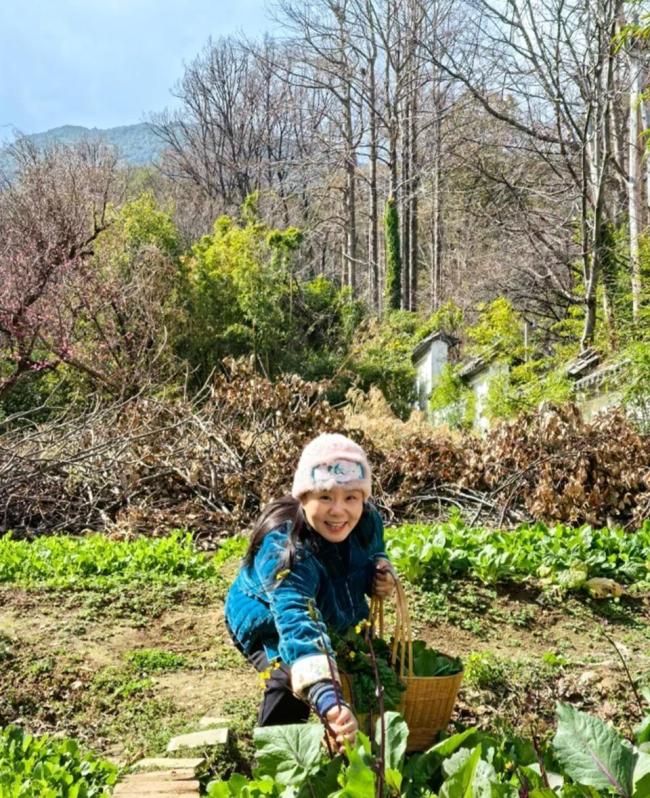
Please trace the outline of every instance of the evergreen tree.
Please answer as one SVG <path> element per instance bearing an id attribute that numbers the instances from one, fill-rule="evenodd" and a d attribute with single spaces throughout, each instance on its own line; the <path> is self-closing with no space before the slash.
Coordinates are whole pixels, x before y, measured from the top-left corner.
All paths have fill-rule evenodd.
<path id="1" fill-rule="evenodd" d="M 384 226 L 386 261 L 386 300 L 387 310 L 399 310 L 401 306 L 401 297 L 402 268 L 400 250 L 399 221 L 395 198 L 391 195 L 386 202 L 384 216 Z"/>

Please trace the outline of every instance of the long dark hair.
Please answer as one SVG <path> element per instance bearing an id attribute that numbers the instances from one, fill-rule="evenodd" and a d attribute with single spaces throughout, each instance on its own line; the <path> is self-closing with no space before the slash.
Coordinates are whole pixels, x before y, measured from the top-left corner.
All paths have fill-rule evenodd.
<path id="1" fill-rule="evenodd" d="M 250 543 L 243 560 L 245 566 L 252 566 L 255 556 L 267 534 L 287 523 L 291 524 L 284 556 L 279 566 L 278 571 L 293 567 L 297 546 L 301 543 L 309 539 L 319 543 L 319 537 L 309 525 L 306 520 L 301 503 L 290 494 L 286 495 L 266 505 L 252 529 Z M 364 501 L 364 509 L 357 528 L 368 511 L 369 504 Z"/>
<path id="2" fill-rule="evenodd" d="M 291 568 L 295 557 L 296 544 L 308 536 L 308 526 L 300 502 L 289 493 L 278 499 L 273 501 L 266 505 L 253 527 L 249 546 L 244 558 L 245 565 L 252 566 L 254 558 L 266 535 L 270 532 L 289 522 L 291 529 L 287 541 L 287 547 L 285 561 L 281 564 L 281 568 Z"/>

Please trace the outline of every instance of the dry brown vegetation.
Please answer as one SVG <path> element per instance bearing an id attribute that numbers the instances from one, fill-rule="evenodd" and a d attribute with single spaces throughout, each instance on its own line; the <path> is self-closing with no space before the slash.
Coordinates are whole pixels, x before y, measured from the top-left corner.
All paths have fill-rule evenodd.
<path id="1" fill-rule="evenodd" d="M 0 434 L 0 504 L 3 529 L 25 534 L 96 529 L 154 534 L 182 526 L 215 540 L 242 529 L 254 518 L 263 504 L 287 491 L 302 446 L 319 431 L 343 431 L 367 447 L 375 472 L 375 499 L 391 519 L 432 518 L 456 504 L 472 519 L 504 524 L 532 519 L 601 525 L 615 522 L 633 527 L 650 516 L 650 438 L 634 431 L 622 414 L 610 413 L 593 422 L 584 422 L 575 406 L 548 407 L 495 427 L 483 438 L 435 430 L 418 420 L 406 424 L 395 419 L 376 395 L 364 404 L 358 395 L 346 414 L 323 399 L 326 386 L 288 376 L 273 384 L 243 363 L 231 363 L 228 373 L 218 376 L 199 398 L 134 398 L 38 425 L 14 425 Z"/>

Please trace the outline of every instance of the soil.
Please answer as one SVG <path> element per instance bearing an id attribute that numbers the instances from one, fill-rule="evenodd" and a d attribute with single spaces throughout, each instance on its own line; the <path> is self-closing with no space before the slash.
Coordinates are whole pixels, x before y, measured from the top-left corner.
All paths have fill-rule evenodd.
<path id="1" fill-rule="evenodd" d="M 129 595 L 103 595 L 90 592 L 0 589 L 0 726 L 17 721 L 33 732 L 54 732 L 78 737 L 98 751 L 128 758 L 133 754 L 160 755 L 169 730 L 192 727 L 203 714 L 253 722 L 255 706 L 261 694 L 259 679 L 230 643 L 223 624 L 223 594 L 197 585 L 178 595 L 133 590 Z M 577 596 L 557 602 L 534 592 L 492 590 L 463 583 L 442 602 L 412 588 L 408 594 L 416 634 L 447 653 L 462 656 L 468 663 L 456 719 L 487 725 L 497 717 L 516 725 L 528 712 L 535 712 L 544 722 L 551 721 L 555 700 L 567 700 L 624 726 L 636 716 L 635 698 L 622 659 L 636 683 L 650 682 L 650 598 L 593 601 Z M 184 655 L 183 665 L 141 673 L 129 665 L 128 654 L 145 649 Z"/>

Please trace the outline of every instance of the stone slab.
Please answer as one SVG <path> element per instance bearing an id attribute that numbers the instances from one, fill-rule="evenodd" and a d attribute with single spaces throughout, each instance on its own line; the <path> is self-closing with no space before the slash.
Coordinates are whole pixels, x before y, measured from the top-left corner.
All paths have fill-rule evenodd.
<path id="1" fill-rule="evenodd" d="M 129 783 L 138 783 L 158 780 L 169 781 L 190 781 L 196 778 L 195 768 L 186 768 L 184 769 L 172 769 L 151 771 L 147 771 L 128 775 Z"/>
<path id="2" fill-rule="evenodd" d="M 137 785 L 132 787 L 128 787 L 123 790 L 116 789 L 113 793 L 114 798 L 155 798 L 155 796 L 160 796 L 163 798 L 199 798 L 200 794 L 198 789 L 189 791 L 177 792 L 178 791 L 171 792 L 164 789 L 159 789 L 156 793 L 150 794 L 144 794 Z"/>
<path id="3" fill-rule="evenodd" d="M 153 758 L 145 758 L 135 763 L 132 767 L 133 771 L 154 770 L 192 769 L 194 771 L 205 761 L 203 757 L 183 758 L 173 758 L 155 757 Z"/>
<path id="4" fill-rule="evenodd" d="M 171 739 L 168 744 L 167 751 L 172 752 L 183 749 L 190 749 L 212 747 L 225 745 L 228 740 L 228 728 L 217 728 L 215 729 L 207 729 L 202 731 L 178 736 Z"/>
<path id="5" fill-rule="evenodd" d="M 142 798 L 154 798 L 157 796 L 173 796 L 176 798 L 195 798 L 199 795 L 200 785 L 198 781 L 181 782 L 167 781 L 153 781 L 133 783 L 128 776 L 125 781 L 117 785 L 113 793 L 114 798 L 124 798 L 134 796 L 142 796 Z"/>

